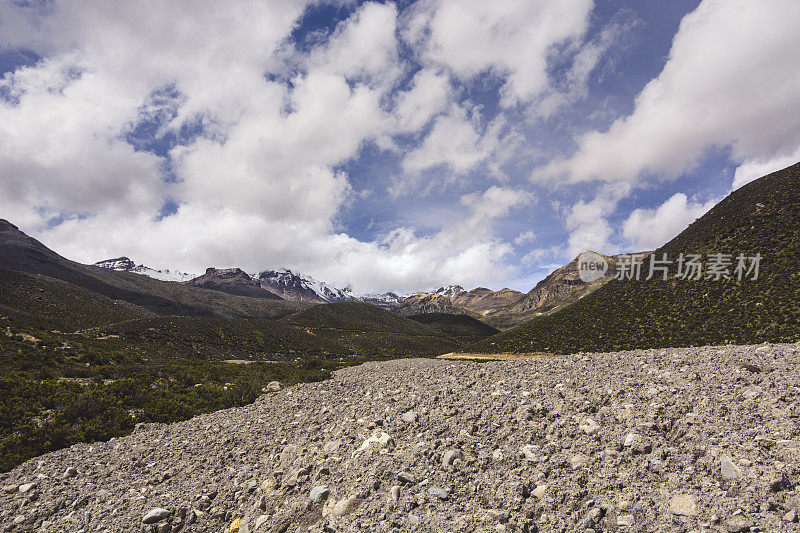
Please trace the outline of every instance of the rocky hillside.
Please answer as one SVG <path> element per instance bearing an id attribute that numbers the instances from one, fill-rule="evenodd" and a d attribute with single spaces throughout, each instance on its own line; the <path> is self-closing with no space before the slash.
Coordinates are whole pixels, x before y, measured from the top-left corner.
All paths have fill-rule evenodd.
<path id="1" fill-rule="evenodd" d="M 639 280 L 614 280 L 569 306 L 551 315 L 539 317 L 524 325 L 504 332 L 471 348 L 477 352 L 544 352 L 567 353 L 582 350 L 602 350 L 729 343 L 792 342 L 800 339 L 800 267 L 800 227 L 797 222 L 800 211 L 800 163 L 752 182 L 735 191 L 675 238 L 652 254 L 653 259 L 673 261 L 659 264 L 668 268 L 666 281 L 661 270 L 648 281 L 649 260 L 644 262 Z M 678 261 L 682 253 L 687 261 L 692 253 L 699 255 L 700 276 Z M 740 253 L 744 259 L 740 277 L 736 274 Z M 757 279 L 754 264 L 757 254 L 760 258 Z M 714 257 L 721 259 L 715 270 Z M 680 265 L 683 277 L 677 276 Z"/>
<path id="2" fill-rule="evenodd" d="M 392 311 L 403 316 L 409 316 L 427 313 L 436 313 L 459 314 L 478 316 L 478 313 L 458 305 L 454 304 L 450 297 L 435 292 L 427 293 L 423 292 L 404 297 Z"/>
<path id="3" fill-rule="evenodd" d="M 512 305 L 508 311 L 510 314 L 543 313 L 559 309 L 587 295 L 617 276 L 619 259 L 624 255 L 609 256 L 590 252 L 603 258 L 609 266 L 603 277 L 593 282 L 584 282 L 579 275 L 578 266 L 580 255 L 566 265 L 557 269 L 540 282 L 529 292 Z M 632 256 L 638 260 L 644 259 L 650 252 L 636 252 Z M 624 254 L 627 259 L 632 254 Z"/>
<path id="4" fill-rule="evenodd" d="M 81 444 L 36 458 L 0 476 L 0 520 L 6 531 L 183 531 L 248 533 L 274 531 L 726 531 L 798 531 L 800 468 L 800 393 L 797 388 L 798 345 L 669 349 L 486 363 L 410 359 L 368 364 L 338 371 L 330 381 L 299 385 L 262 396 L 253 405 L 204 415 L 181 423 L 141 425 L 132 435 L 103 443 Z"/>
<path id="5" fill-rule="evenodd" d="M 189 285 L 218 291 L 230 294 L 258 298 L 282 300 L 283 298 L 263 288 L 259 282 L 253 279 L 239 268 L 220 269 L 212 268 L 208 268 L 204 275 L 194 278 L 187 282 Z"/>

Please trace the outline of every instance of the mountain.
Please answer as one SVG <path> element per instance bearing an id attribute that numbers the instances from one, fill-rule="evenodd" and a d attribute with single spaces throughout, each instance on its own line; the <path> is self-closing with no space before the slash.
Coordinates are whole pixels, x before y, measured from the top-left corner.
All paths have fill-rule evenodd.
<path id="1" fill-rule="evenodd" d="M 571 304 L 603 286 L 617 275 L 617 268 L 620 258 L 631 256 L 638 260 L 645 258 L 650 251 L 609 256 L 592 252 L 587 252 L 603 259 L 608 267 L 603 276 L 588 282 L 581 279 L 578 268 L 580 255 L 550 274 L 525 295 L 516 291 L 506 298 L 507 305 L 503 305 L 501 300 L 499 304 L 484 310 L 484 319 L 495 327 L 506 329 L 525 323 L 540 315 L 552 313 Z"/>
<path id="2" fill-rule="evenodd" d="M 509 288 L 504 288 L 497 291 L 493 291 L 486 288 L 480 287 L 468 291 L 464 291 L 451 297 L 453 303 L 469 309 L 483 313 L 505 308 L 518 302 L 525 294 Z"/>
<path id="3" fill-rule="evenodd" d="M 190 274 L 166 269 L 160 270 L 154 269 L 141 264 L 137 265 L 130 259 L 124 256 L 117 258 L 105 260 L 95 263 L 95 266 L 112 270 L 117 271 L 129 272 L 144 275 L 157 280 L 166 281 L 183 282 L 189 280 L 197 276 Z"/>
<path id="4" fill-rule="evenodd" d="M 231 295 L 179 283 L 160 281 L 141 275 L 90 265 L 85 265 L 65 259 L 36 240 L 28 236 L 7 220 L 0 220 L 0 268 L 55 278 L 114 300 L 125 302 L 159 315 L 172 315 L 229 318 L 275 318 L 296 312 L 308 305 L 303 303 Z"/>
<path id="5" fill-rule="evenodd" d="M 427 313 L 440 313 L 470 315 L 476 315 L 478 314 L 463 307 L 455 305 L 449 297 L 436 292 L 426 293 L 422 292 L 404 297 L 394 309 L 394 312 L 403 316 L 409 316 Z"/>
<path id="6" fill-rule="evenodd" d="M 188 285 L 214 290 L 234 295 L 277 300 L 282 300 L 283 298 L 263 288 L 261 284 L 253 279 L 239 268 L 222 269 L 208 268 L 204 275 L 194 278 L 187 282 Z"/>
<path id="7" fill-rule="evenodd" d="M 258 280 L 262 287 L 278 295 L 287 300 L 320 303 L 355 302 L 369 303 L 387 310 L 393 310 L 403 298 L 392 292 L 376 294 L 378 293 L 355 294 L 350 288 L 339 289 L 327 283 L 319 281 L 310 276 L 297 274 L 288 269 L 266 270 L 253 277 Z"/>
<path id="8" fill-rule="evenodd" d="M 470 350 L 476 352 L 548 352 L 559 353 L 734 343 L 795 342 L 800 341 L 800 228 L 797 223 L 800 210 L 800 167 L 799 163 L 780 171 L 767 175 L 736 190 L 671 241 L 652 253 L 645 265 L 641 281 L 613 279 L 569 306 L 473 345 Z M 702 255 L 700 279 L 676 277 L 680 254 L 684 254 L 684 263 L 691 253 Z M 647 281 L 645 275 L 649 262 L 663 259 L 672 262 L 666 281 L 660 273 Z M 740 253 L 746 270 L 740 279 L 736 272 Z M 755 257 L 760 257 L 758 276 L 755 280 Z M 687 273 L 685 262 L 681 268 Z"/>
<path id="9" fill-rule="evenodd" d="M 298 275 L 287 269 L 269 270 L 261 272 L 255 277 L 260 283 L 262 287 L 278 295 L 287 300 L 322 303 L 345 301 L 352 301 L 352 297 L 347 292 L 316 280 L 309 276 Z"/>

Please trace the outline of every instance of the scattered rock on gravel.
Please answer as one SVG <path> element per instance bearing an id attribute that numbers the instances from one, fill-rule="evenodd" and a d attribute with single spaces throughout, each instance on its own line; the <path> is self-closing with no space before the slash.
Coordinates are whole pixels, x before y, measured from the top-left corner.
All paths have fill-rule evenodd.
<path id="1" fill-rule="evenodd" d="M 340 370 L 328 381 L 298 385 L 259 397 L 253 405 L 206 414 L 175 424 L 141 424 L 131 435 L 106 442 L 77 445 L 33 459 L 0 476 L 0 531 L 177 532 L 227 532 L 238 519 L 239 533 L 404 531 L 517 532 L 575 531 L 589 524 L 596 531 L 795 531 L 800 507 L 800 348 L 799 344 L 760 346 L 728 346 L 646 350 L 482 363 L 423 359 L 390 360 Z M 142 519 L 155 510 L 163 510 L 146 525 Z M 743 361 L 760 368 L 758 373 L 740 365 Z"/>

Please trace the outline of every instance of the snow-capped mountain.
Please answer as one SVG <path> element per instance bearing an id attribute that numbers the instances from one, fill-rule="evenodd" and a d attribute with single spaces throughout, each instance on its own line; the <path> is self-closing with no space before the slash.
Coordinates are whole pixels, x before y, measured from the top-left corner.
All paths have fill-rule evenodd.
<path id="1" fill-rule="evenodd" d="M 196 275 L 167 269 L 159 270 L 151 268 L 141 264 L 138 265 L 126 256 L 102 261 L 95 263 L 96 266 L 113 270 L 129 272 L 144 275 L 156 279 L 164 281 L 184 282 L 193 279 Z"/>
<path id="2" fill-rule="evenodd" d="M 324 303 L 347 302 L 365 302 L 390 310 L 398 305 L 403 298 L 394 293 L 370 294 L 358 294 L 353 292 L 351 288 L 340 289 L 326 283 L 317 280 L 310 276 L 296 274 L 287 268 L 278 270 L 266 270 L 252 277 L 260 282 L 262 287 L 288 300 L 294 300 Z"/>
<path id="3" fill-rule="evenodd" d="M 446 287 L 442 287 L 435 291 L 435 295 L 436 294 L 450 298 L 452 298 L 466 291 L 462 286 L 458 285 L 450 285 Z"/>

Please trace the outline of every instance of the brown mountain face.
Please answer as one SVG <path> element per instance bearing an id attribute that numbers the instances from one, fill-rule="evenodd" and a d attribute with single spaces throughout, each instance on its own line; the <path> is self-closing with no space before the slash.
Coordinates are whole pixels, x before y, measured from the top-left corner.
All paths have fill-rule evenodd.
<path id="1" fill-rule="evenodd" d="M 638 260 L 642 259 L 652 252 L 647 251 L 630 254 L 622 254 L 611 256 L 597 254 L 605 259 L 609 266 L 604 277 L 592 282 L 587 283 L 580 279 L 578 268 L 578 256 L 566 265 L 556 270 L 541 281 L 528 293 L 507 310 L 507 315 L 518 315 L 522 323 L 533 316 L 552 312 L 572 303 L 592 292 L 617 276 L 620 258 L 631 255 Z"/>
<path id="2" fill-rule="evenodd" d="M 526 295 L 518 291 L 507 288 L 496 291 L 481 287 L 455 295 L 451 298 L 454 304 L 459 305 L 468 309 L 482 313 L 493 311 L 510 306 L 516 303 Z"/>
<path id="3" fill-rule="evenodd" d="M 208 268 L 205 274 L 188 281 L 187 284 L 194 286 L 240 296 L 245 296 L 257 298 L 272 299 L 282 300 L 281 297 L 261 287 L 260 283 L 252 278 L 239 268 L 224 269 Z"/>
<path id="4" fill-rule="evenodd" d="M 449 297 L 434 292 L 432 293 L 418 293 L 405 297 L 393 311 L 402 316 L 409 316 L 427 313 L 442 313 L 466 315 L 474 315 L 478 314 L 464 307 L 456 305 Z"/>

